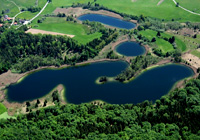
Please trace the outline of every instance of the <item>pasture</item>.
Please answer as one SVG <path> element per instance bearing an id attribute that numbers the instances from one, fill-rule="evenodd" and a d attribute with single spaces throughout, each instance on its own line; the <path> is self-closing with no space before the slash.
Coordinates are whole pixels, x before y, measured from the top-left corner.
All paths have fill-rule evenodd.
<path id="1" fill-rule="evenodd" d="M 38 29 L 48 31 L 56 32 L 66 34 L 75 35 L 74 39 L 80 42 L 81 43 L 85 44 L 94 39 L 97 38 L 101 37 L 101 33 L 96 32 L 96 33 L 88 35 L 89 31 L 89 28 L 87 26 L 80 24 L 71 22 L 67 22 L 66 19 L 66 18 L 51 17 L 47 17 L 43 22 L 44 23 L 36 23 L 36 22 L 32 24 L 32 25 L 34 29 Z"/>
<path id="2" fill-rule="evenodd" d="M 176 7 L 172 0 L 165 0 L 159 5 L 157 5 L 160 0 L 97 0 L 96 3 L 98 3 L 116 11 L 133 15 L 137 15 L 138 16 L 142 15 L 142 14 L 146 16 L 155 17 L 161 19 L 170 20 L 175 19 L 173 20 L 179 21 L 186 22 L 184 21 L 199 22 L 200 20 L 200 16 L 194 15 L 185 11 L 180 8 Z M 197 1 L 199 0 L 195 0 Z"/>
<path id="3" fill-rule="evenodd" d="M 198 0 L 175 0 L 180 3 L 179 4 L 179 5 L 191 11 L 198 13 L 200 13 L 200 1 Z"/>
<path id="4" fill-rule="evenodd" d="M 169 52 L 174 50 L 173 46 L 167 41 L 163 39 L 164 37 L 168 38 L 168 39 L 173 36 L 166 33 L 161 33 L 161 37 L 157 37 L 156 34 L 157 36 L 157 32 L 152 30 L 146 30 L 144 31 L 145 30 L 138 32 L 143 36 L 144 36 L 150 40 L 151 41 L 154 36 L 156 39 L 156 40 L 155 44 L 161 49 L 163 53 Z M 187 49 L 185 44 L 180 39 L 175 36 L 175 40 L 177 47 L 181 49 L 182 51 L 186 51 L 186 49 Z M 162 36 L 163 38 L 161 38 Z"/>

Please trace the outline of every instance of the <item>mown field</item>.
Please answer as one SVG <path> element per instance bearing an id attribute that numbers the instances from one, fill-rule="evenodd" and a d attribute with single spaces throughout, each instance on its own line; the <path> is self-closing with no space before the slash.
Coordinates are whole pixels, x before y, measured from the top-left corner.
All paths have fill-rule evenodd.
<path id="1" fill-rule="evenodd" d="M 7 111 L 6 107 L 1 103 L 0 104 L 0 115 Z"/>
<path id="2" fill-rule="evenodd" d="M 80 24 L 71 22 L 67 22 L 66 19 L 66 18 L 51 17 L 47 17 L 43 22 L 44 23 L 36 23 L 36 22 L 32 24 L 33 28 L 37 29 L 41 29 L 42 30 L 55 32 L 62 33 L 66 34 L 75 35 L 74 39 L 75 39 L 81 43 L 85 44 L 94 39 L 97 38 L 101 37 L 101 33 L 96 33 L 88 35 L 89 31 L 89 28 L 87 26 Z M 37 26 L 39 27 L 36 27 Z"/>
<path id="3" fill-rule="evenodd" d="M 163 53 L 169 52 L 174 50 L 173 46 L 167 41 L 163 39 L 156 36 L 157 34 L 157 32 L 152 30 L 146 30 L 144 31 L 145 30 L 138 32 L 143 36 L 144 36 L 150 40 L 152 40 L 153 36 L 154 37 L 156 38 L 156 42 L 155 42 L 157 46 L 161 49 Z M 187 51 L 185 50 L 187 49 L 185 43 L 180 40 L 179 38 L 175 37 L 176 39 L 175 41 L 178 48 L 179 48 L 183 51 Z M 173 36 L 170 35 L 165 33 L 161 33 L 161 37 L 165 37 L 169 39 L 169 38 Z"/>
<path id="4" fill-rule="evenodd" d="M 175 1 L 179 2 L 180 6 L 181 6 L 191 11 L 198 13 L 200 13 L 200 1 L 198 0 L 177 0 Z"/>
<path id="5" fill-rule="evenodd" d="M 161 4 L 158 7 L 157 5 L 160 0 L 118 0 L 97 0 L 96 2 L 107 7 L 117 11 L 125 13 L 134 15 L 138 15 L 138 16 L 142 14 L 146 16 L 155 17 L 161 19 L 172 20 L 172 19 L 180 21 L 191 21 L 195 22 L 200 21 L 200 16 L 194 15 L 189 13 L 185 11 L 180 8 L 176 7 L 172 0 L 166 0 Z M 191 5 L 191 7 L 195 6 L 196 5 Z M 199 0 L 195 0 L 197 1 Z"/>
<path id="6" fill-rule="evenodd" d="M 196 15 L 194 15 L 185 11 L 180 8 L 176 7 L 172 0 L 164 0 L 164 2 L 159 5 L 157 5 L 160 0 L 96 0 L 96 3 L 100 3 L 99 4 L 119 12 L 130 14 L 138 16 L 142 14 L 146 16 L 155 17 L 160 19 L 171 20 L 173 19 L 179 21 L 186 22 L 184 21 L 200 22 L 200 16 Z M 58 0 L 60 1 L 53 0 L 46 8 L 42 14 L 51 14 L 58 7 L 66 7 L 70 6 L 74 3 L 81 3 L 94 2 L 94 0 Z M 191 1 L 187 0 L 177 0 L 183 7 L 187 8 L 192 11 L 196 12 L 200 12 L 200 7 L 199 0 L 195 0 Z M 10 9 L 11 11 L 10 16 L 14 16 L 15 14 L 19 12 L 19 11 L 15 5 L 5 0 L 0 0 L 1 5 L 0 6 L 0 11 L 3 9 Z M 36 5 L 36 0 L 13 0 L 15 3 L 21 7 L 37 6 Z M 39 7 L 43 7 L 46 2 L 46 0 L 38 0 L 38 5 Z M 19 16 L 21 18 L 30 18 L 27 12 Z M 29 15 L 32 16 L 32 14 Z"/>
<path id="7" fill-rule="evenodd" d="M 19 13 L 19 9 L 16 7 L 18 6 L 16 6 L 12 3 L 6 0 L 0 0 L 0 13 L 1 13 L 3 9 L 5 11 L 9 10 L 8 16 L 9 15 L 11 17 L 12 17 L 18 13 Z"/>

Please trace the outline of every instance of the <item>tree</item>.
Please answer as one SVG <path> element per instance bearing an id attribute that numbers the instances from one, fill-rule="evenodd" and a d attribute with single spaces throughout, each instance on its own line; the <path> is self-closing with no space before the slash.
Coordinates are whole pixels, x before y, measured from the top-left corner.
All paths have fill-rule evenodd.
<path id="1" fill-rule="evenodd" d="M 176 5 L 176 7 L 179 7 L 179 2 L 177 2 Z"/>
<path id="2" fill-rule="evenodd" d="M 37 104 L 40 104 L 40 100 L 38 98 L 37 100 Z"/>
<path id="3" fill-rule="evenodd" d="M 159 31 L 157 33 L 158 38 L 159 37 L 161 36 L 161 35 Z"/>
<path id="4" fill-rule="evenodd" d="M 156 38 L 154 36 L 151 41 L 152 42 L 156 42 Z"/>
<path id="5" fill-rule="evenodd" d="M 28 102 L 30 101 L 26 102 L 26 106 L 29 107 L 30 106 L 30 102 Z"/>

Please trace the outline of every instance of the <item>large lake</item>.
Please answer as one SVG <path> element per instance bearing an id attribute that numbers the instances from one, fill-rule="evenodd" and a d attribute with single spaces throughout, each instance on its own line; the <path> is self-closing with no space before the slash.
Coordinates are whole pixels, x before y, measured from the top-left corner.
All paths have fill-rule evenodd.
<path id="1" fill-rule="evenodd" d="M 136 24 L 135 24 L 131 22 L 126 21 L 116 18 L 104 15 L 96 14 L 85 14 L 87 15 L 83 15 L 77 18 L 82 21 L 86 20 L 100 22 L 107 25 L 112 26 L 119 28 L 127 29 L 131 29 L 136 27 Z"/>
<path id="2" fill-rule="evenodd" d="M 116 47 L 116 52 L 117 52 L 122 55 L 129 56 L 137 56 L 142 55 L 146 52 L 145 48 L 138 43 L 134 42 L 124 42 L 120 44 Z"/>
<path id="3" fill-rule="evenodd" d="M 117 62 L 105 62 L 95 63 L 85 66 L 75 67 L 60 69 L 49 69 L 41 70 L 32 74 L 28 75 L 22 82 L 15 84 L 9 86 L 7 91 L 8 99 L 12 101 L 22 102 L 24 101 L 36 99 L 42 97 L 48 93 L 59 84 L 63 84 L 66 89 L 66 94 L 65 94 L 67 101 L 71 103 L 78 104 L 91 101 L 97 99 L 105 101 L 109 103 L 117 104 L 132 103 L 138 103 L 147 100 L 155 101 L 155 100 L 160 98 L 163 95 L 167 94 L 176 82 L 182 79 L 193 75 L 193 71 L 189 68 L 185 66 L 181 65 L 171 64 L 159 67 L 154 68 L 145 72 L 139 76 L 134 80 L 126 84 L 118 82 L 112 82 L 99 85 L 94 82 L 100 76 L 108 76 L 110 77 L 115 76 L 118 74 L 128 66 L 128 64 L 122 61 Z"/>

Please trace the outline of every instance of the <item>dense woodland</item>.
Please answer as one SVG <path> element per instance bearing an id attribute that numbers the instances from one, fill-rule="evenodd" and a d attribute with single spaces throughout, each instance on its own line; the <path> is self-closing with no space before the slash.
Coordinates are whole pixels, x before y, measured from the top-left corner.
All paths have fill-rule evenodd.
<path id="1" fill-rule="evenodd" d="M 92 41 L 85 45 L 79 43 L 73 39 L 66 36 L 61 36 L 45 35 L 39 34 L 35 35 L 28 33 L 28 34 L 23 31 L 15 30 L 7 30 L 1 34 L 0 39 L 0 73 L 6 72 L 9 68 L 19 72 L 25 72 L 34 69 L 38 68 L 40 66 L 47 66 L 52 65 L 59 66 L 63 64 L 68 64 L 73 65 L 77 63 L 77 62 L 81 62 L 89 59 L 95 57 L 104 46 L 108 44 L 115 39 L 119 34 L 114 30 L 103 28 L 97 30 L 102 33 L 102 37 L 98 39 L 98 38 Z"/>
<path id="2" fill-rule="evenodd" d="M 193 139 L 200 139 L 200 124 L 199 120 L 200 112 L 200 97 L 199 93 L 200 89 L 200 79 L 195 79 L 190 81 L 189 81 L 183 89 L 177 89 L 162 97 L 154 103 L 148 101 L 135 105 L 131 104 L 117 105 L 106 104 L 94 105 L 89 103 L 77 105 L 72 104 L 52 106 L 38 110 L 35 112 L 31 112 L 25 115 L 19 115 L 16 119 L 0 120 L 0 139 L 4 140 L 9 139 L 35 139 L 39 140 L 48 139 L 121 139 L 184 139 L 188 140 Z"/>
<path id="3" fill-rule="evenodd" d="M 121 82 L 123 82 L 131 79 L 133 77 L 138 75 L 136 74 L 140 74 L 138 73 L 142 71 L 140 70 L 142 70 L 153 64 L 156 64 L 157 63 L 159 59 L 150 55 L 146 55 L 148 56 L 138 56 L 135 58 L 131 60 L 131 63 L 129 67 L 121 73 L 118 75 L 117 75 L 115 79 Z"/>

